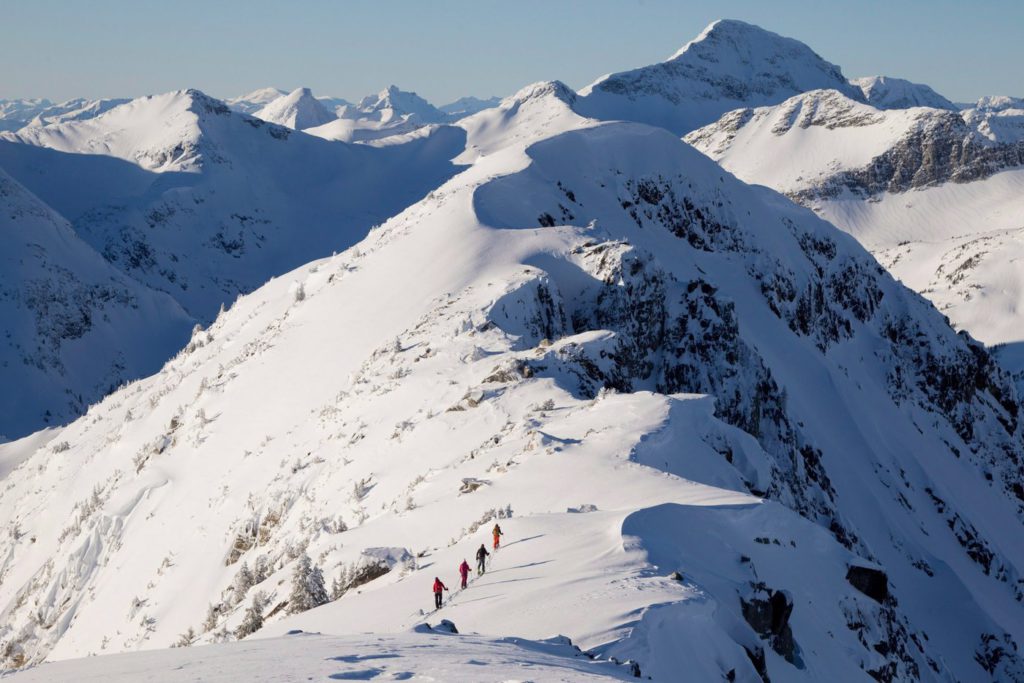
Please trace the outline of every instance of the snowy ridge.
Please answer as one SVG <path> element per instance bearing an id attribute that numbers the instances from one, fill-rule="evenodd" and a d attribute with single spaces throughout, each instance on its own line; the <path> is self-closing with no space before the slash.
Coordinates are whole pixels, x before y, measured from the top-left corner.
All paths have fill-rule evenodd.
<path id="1" fill-rule="evenodd" d="M 870 76 L 850 80 L 851 83 L 860 89 L 867 103 L 879 109 L 907 109 L 915 107 L 928 107 L 956 111 L 960 108 L 925 84 L 915 83 L 902 79 L 885 76 Z"/>
<path id="2" fill-rule="evenodd" d="M 572 112 L 564 87 L 545 83 L 461 122 L 475 163 L 344 253 L 301 268 L 240 299 L 158 374 L 118 391 L 60 434 L 68 449 L 39 451 L 7 477 L 0 522 L 19 531 L 3 541 L 0 598 L 9 662 L 168 646 L 192 628 L 199 642 L 230 638 L 255 609 L 268 636 L 288 630 L 405 632 L 420 621 L 434 575 L 451 582 L 457 562 L 470 557 L 497 516 L 507 535 L 491 569 L 438 613 L 466 631 L 544 638 L 560 632 L 600 656 L 635 660 L 644 674 L 667 680 L 684 666 L 700 677 L 775 681 L 874 678 L 881 680 L 1010 679 L 1021 674 L 1022 552 L 1013 541 L 1021 526 L 1022 438 L 1015 389 L 980 345 L 952 331 L 934 309 L 890 278 L 852 239 L 770 191 L 744 185 L 666 131 L 635 124 L 597 124 Z M 303 551 L 338 589 L 336 602 L 284 618 Z M 370 565 L 383 574 L 363 585 L 350 582 Z"/>
<path id="3" fill-rule="evenodd" d="M 633 120 L 662 127 L 681 135 L 713 122 L 723 114 L 739 107 L 775 104 L 801 92 L 826 88 L 835 89 L 854 99 L 861 99 L 860 90 L 847 82 L 838 67 L 825 61 L 804 44 L 740 21 L 721 20 L 711 24 L 695 39 L 687 44 L 665 62 L 604 77 L 581 91 L 580 112 L 593 118 Z"/>

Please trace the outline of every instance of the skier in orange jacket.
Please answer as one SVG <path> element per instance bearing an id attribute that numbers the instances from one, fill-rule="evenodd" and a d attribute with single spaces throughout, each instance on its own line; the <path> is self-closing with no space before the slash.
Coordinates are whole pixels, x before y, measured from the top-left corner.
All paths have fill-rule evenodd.
<path id="1" fill-rule="evenodd" d="M 503 533 L 499 525 L 496 523 L 492 531 L 493 535 L 493 549 L 495 550 L 499 549 L 500 542 L 500 538 L 503 534 Z"/>

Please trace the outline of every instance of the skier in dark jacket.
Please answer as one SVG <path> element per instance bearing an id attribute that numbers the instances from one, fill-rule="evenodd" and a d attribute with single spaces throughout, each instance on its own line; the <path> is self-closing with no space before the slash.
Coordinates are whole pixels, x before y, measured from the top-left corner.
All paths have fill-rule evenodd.
<path id="1" fill-rule="evenodd" d="M 464 559 L 462 563 L 460 564 L 458 569 L 461 579 L 461 588 L 464 589 L 467 587 L 468 576 L 470 572 L 470 566 L 466 560 Z"/>
<path id="2" fill-rule="evenodd" d="M 440 609 L 442 605 L 442 591 L 448 591 L 448 589 L 438 577 L 436 577 L 433 585 L 433 589 L 435 601 L 435 609 Z"/>
<path id="3" fill-rule="evenodd" d="M 476 554 L 478 574 L 482 575 L 485 570 L 486 558 L 490 554 L 486 549 L 485 544 L 482 543 Z"/>

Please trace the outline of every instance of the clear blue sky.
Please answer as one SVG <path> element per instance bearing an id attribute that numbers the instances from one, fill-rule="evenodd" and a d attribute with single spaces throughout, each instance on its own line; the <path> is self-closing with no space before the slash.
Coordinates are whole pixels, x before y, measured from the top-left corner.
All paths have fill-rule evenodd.
<path id="1" fill-rule="evenodd" d="M 928 83 L 952 100 L 967 101 L 984 94 L 1024 95 L 1024 0 L 835 0 L 815 2 L 792 0 L 299 0 L 290 2 L 249 0 L 0 0 L 0 97 L 134 96 L 194 86 L 223 98 L 268 85 L 283 88 L 309 86 L 318 94 L 357 98 L 392 83 L 418 92 L 439 105 L 462 95 L 505 95 L 536 80 L 560 79 L 577 88 L 601 74 L 663 60 L 715 18 L 739 18 L 804 41 L 825 58 L 841 66 L 847 76 L 886 74 Z"/>

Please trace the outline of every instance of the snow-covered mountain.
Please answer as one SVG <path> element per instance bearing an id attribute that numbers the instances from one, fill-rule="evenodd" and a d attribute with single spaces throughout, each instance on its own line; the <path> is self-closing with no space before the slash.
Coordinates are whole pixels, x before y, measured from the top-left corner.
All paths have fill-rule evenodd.
<path id="1" fill-rule="evenodd" d="M 78 98 L 55 104 L 45 99 L 17 100 L 0 100 L 0 131 L 14 131 L 29 125 L 35 126 L 68 121 L 88 119 L 99 115 L 130 100 L 122 98 L 92 100 L 83 98 Z"/>
<path id="2" fill-rule="evenodd" d="M 502 98 L 498 97 L 492 97 L 483 99 L 472 96 L 466 96 L 458 99 L 448 104 L 438 107 L 438 109 L 446 114 L 450 117 L 457 119 L 474 114 L 485 109 L 492 108 L 500 104 Z"/>
<path id="3" fill-rule="evenodd" d="M 240 299 L 159 373 L 109 396 L 8 475 L 0 499 L 0 523 L 12 531 L 0 541 L 0 641 L 9 664 L 227 639 L 263 624 L 256 637 L 293 631 L 404 633 L 422 621 L 434 575 L 454 585 L 454 570 L 498 520 L 506 536 L 488 571 L 426 621 L 449 620 L 465 631 L 539 639 L 561 633 L 602 660 L 634 661 L 640 675 L 672 681 L 685 669 L 697 680 L 1012 680 L 1024 673 L 1016 645 L 1024 636 L 1021 531 L 1024 442 L 1014 386 L 979 344 L 953 331 L 928 303 L 896 282 L 850 237 L 768 189 L 746 186 L 667 131 L 631 123 L 602 124 L 578 115 L 573 91 L 554 83 L 536 85 L 462 122 L 467 168 L 345 252 L 304 266 Z M 318 570 L 338 600 L 287 616 L 324 600 Z"/>
<path id="4" fill-rule="evenodd" d="M 336 115 L 307 88 L 298 88 L 291 92 L 273 100 L 253 114 L 256 118 L 297 130 L 301 130 L 322 125 L 336 119 Z"/>
<path id="5" fill-rule="evenodd" d="M 38 98 L 30 99 L 0 99 L 0 131 L 18 130 L 26 125 L 35 117 L 54 105 L 50 100 Z"/>
<path id="6" fill-rule="evenodd" d="M 688 134 L 685 139 L 746 181 L 771 186 L 806 204 L 869 247 L 896 276 L 931 299 L 955 324 L 988 344 L 1015 344 L 1024 340 L 1019 302 L 1024 298 L 1024 275 L 1017 266 L 1019 237 L 1024 226 L 1024 108 L 1011 98 L 987 98 L 965 111 L 921 107 L 883 110 L 849 99 L 837 91 L 825 90 L 802 94 L 773 107 L 739 109 L 723 116 L 718 122 Z M 1006 365 L 1016 373 L 1024 369 L 1012 352 Z"/>
<path id="7" fill-rule="evenodd" d="M 338 118 L 319 126 L 306 129 L 308 134 L 330 140 L 350 142 L 368 142 L 392 136 L 400 136 L 420 129 L 430 124 L 441 124 L 461 117 L 443 112 L 415 93 L 404 91 L 393 85 L 378 93 L 364 97 L 357 104 L 338 107 L 336 111 Z"/>
<path id="8" fill-rule="evenodd" d="M 7 389 L 0 394 L 0 435 L 21 436 L 45 426 L 68 423 L 96 401 L 126 381 L 155 372 L 188 338 L 193 321 L 169 296 L 148 289 L 120 273 L 75 235 L 68 223 L 0 169 L 0 317 L 3 321 L 3 335 L 0 339 L 0 383 Z"/>
<path id="9" fill-rule="evenodd" d="M 231 111 L 225 104 L 192 90 L 138 99 L 91 120 L 27 129 L 0 139 L 0 165 L 72 222 L 76 232 L 115 266 L 149 286 L 170 293 L 189 313 L 202 320 L 212 320 L 221 304 L 298 265 L 354 244 L 374 225 L 421 198 L 457 170 L 449 160 L 462 150 L 463 132 L 450 129 L 382 149 L 328 142 Z"/>
<path id="10" fill-rule="evenodd" d="M 927 85 L 911 82 L 907 80 L 885 76 L 870 76 L 855 79 L 851 79 L 851 83 L 860 89 L 866 102 L 879 109 L 906 109 L 916 107 L 929 107 L 956 111 L 960 108 Z"/>
<path id="11" fill-rule="evenodd" d="M 288 94 L 285 90 L 269 87 L 255 90 L 246 94 L 225 100 L 225 102 L 232 110 L 251 115 L 275 100 Z"/>
<path id="12" fill-rule="evenodd" d="M 595 118 L 631 120 L 662 127 L 681 135 L 713 122 L 723 114 L 736 108 L 776 104 L 798 93 L 825 88 L 836 89 L 855 99 L 862 98 L 859 88 L 848 83 L 838 67 L 824 60 L 805 44 L 740 21 L 721 20 L 711 24 L 696 38 L 685 45 L 665 62 L 603 77 L 581 91 L 580 112 Z"/>

